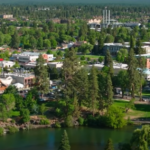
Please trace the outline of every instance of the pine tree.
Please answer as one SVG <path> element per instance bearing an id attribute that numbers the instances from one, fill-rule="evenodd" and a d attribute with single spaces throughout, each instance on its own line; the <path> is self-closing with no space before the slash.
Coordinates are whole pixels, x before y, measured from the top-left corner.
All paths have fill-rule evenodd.
<path id="1" fill-rule="evenodd" d="M 107 143 L 104 150 L 114 150 L 114 148 L 113 143 L 111 139 L 108 139 Z"/>
<path id="2" fill-rule="evenodd" d="M 113 88 L 111 79 L 110 75 L 108 75 L 106 81 L 106 105 L 107 107 L 111 105 L 112 105 L 113 101 Z"/>
<path id="3" fill-rule="evenodd" d="M 90 73 L 89 82 L 89 92 L 90 106 L 92 110 L 93 115 L 94 117 L 95 111 L 95 110 L 97 102 L 98 94 L 99 90 L 98 83 L 97 71 L 95 67 L 93 66 L 91 69 Z"/>
<path id="4" fill-rule="evenodd" d="M 143 52 L 142 47 L 142 43 L 140 39 L 139 38 L 136 42 L 136 46 L 135 53 L 138 54 L 142 54 Z"/>
<path id="5" fill-rule="evenodd" d="M 102 53 L 102 49 L 104 45 L 104 41 L 101 35 L 98 40 L 98 54 L 101 54 Z"/>
<path id="6" fill-rule="evenodd" d="M 36 80 L 35 78 L 35 84 L 37 88 L 39 91 L 40 93 L 41 91 L 42 95 L 49 92 L 49 80 L 48 75 L 47 66 L 43 65 L 45 64 L 45 60 L 43 59 L 42 55 L 39 55 L 39 59 L 38 57 L 36 66 L 34 70 Z"/>
<path id="7" fill-rule="evenodd" d="M 139 72 L 137 70 L 137 60 L 134 55 L 134 50 L 132 49 L 130 49 L 128 56 L 128 68 L 129 82 L 129 87 L 131 91 L 131 95 L 133 99 L 134 98 L 135 92 L 139 85 Z"/>
<path id="8" fill-rule="evenodd" d="M 59 148 L 57 149 L 60 150 L 70 150 L 71 149 L 70 146 L 68 136 L 66 130 L 64 130 L 64 132 L 62 136 L 62 137 Z"/>
<path id="9" fill-rule="evenodd" d="M 79 66 L 79 61 L 76 55 L 76 51 L 73 49 L 71 50 L 69 50 L 65 55 L 65 59 L 63 63 L 63 74 L 64 90 L 63 88 L 64 95 L 67 101 L 67 99 L 75 98 L 74 97 L 74 95 L 76 90 L 74 85 L 74 81 L 75 75 L 77 71 L 78 70 L 80 65 Z"/>
<path id="10" fill-rule="evenodd" d="M 109 50 L 107 50 L 104 61 L 104 65 L 108 67 L 109 67 L 109 73 L 111 76 L 112 78 L 113 74 L 113 71 L 114 73 L 113 68 L 113 61 L 110 53 Z"/>
<path id="11" fill-rule="evenodd" d="M 74 98 L 74 102 L 73 103 L 74 109 L 73 116 L 77 118 L 79 118 L 80 114 L 79 106 L 78 101 L 76 95 Z"/>
<path id="12" fill-rule="evenodd" d="M 11 47 L 12 46 L 14 48 L 18 48 L 20 43 L 19 35 L 18 35 L 17 31 L 13 34 L 15 35 L 12 35 Z"/>
<path id="13" fill-rule="evenodd" d="M 86 105 L 87 104 L 88 94 L 88 85 L 89 87 L 88 80 L 88 73 L 84 68 L 80 68 L 82 69 L 79 69 L 75 75 L 74 82 L 75 87 L 77 95 L 78 103 L 79 101 L 79 106 L 83 105 L 82 104 Z"/>
<path id="14" fill-rule="evenodd" d="M 139 76 L 140 88 L 140 96 L 139 94 L 140 98 L 139 100 L 141 101 L 142 99 L 142 88 L 143 84 L 145 81 L 144 73 L 143 72 L 146 65 L 146 59 L 140 56 L 139 57 L 137 60 L 138 60 L 138 67 L 140 68 L 139 72 Z"/>
<path id="15" fill-rule="evenodd" d="M 130 39 L 130 49 L 134 49 L 135 47 L 135 43 L 136 43 L 134 38 L 131 34 Z"/>

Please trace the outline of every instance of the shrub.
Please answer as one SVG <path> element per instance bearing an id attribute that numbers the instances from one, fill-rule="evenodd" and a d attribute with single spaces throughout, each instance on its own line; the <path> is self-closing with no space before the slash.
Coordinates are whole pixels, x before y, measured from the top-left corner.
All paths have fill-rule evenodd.
<path id="1" fill-rule="evenodd" d="M 0 127 L 0 135 L 1 137 L 4 133 L 4 129 Z"/>
<path id="2" fill-rule="evenodd" d="M 87 125 L 92 127 L 96 127 L 97 125 L 97 118 L 92 116 L 93 115 L 91 115 L 87 117 L 86 122 Z"/>
<path id="3" fill-rule="evenodd" d="M 14 118 L 13 120 L 12 118 L 11 123 L 13 123 L 14 125 L 15 121 Z"/>
<path id="4" fill-rule="evenodd" d="M 20 111 L 20 115 L 22 118 L 22 123 L 25 123 L 30 121 L 30 113 L 28 109 L 21 109 Z"/>
<path id="5" fill-rule="evenodd" d="M 92 127 L 106 127 L 107 125 L 107 117 L 105 116 L 97 116 L 93 117 L 91 114 L 90 117 L 89 115 L 85 121 L 84 120 L 84 124 L 85 124 Z"/>
<path id="6" fill-rule="evenodd" d="M 73 117 L 70 115 L 66 117 L 65 121 L 65 125 L 68 127 L 72 127 L 73 125 Z"/>
<path id="7" fill-rule="evenodd" d="M 124 114 L 122 110 L 123 109 L 118 108 L 120 107 L 110 106 L 107 113 L 107 120 L 108 118 L 107 122 L 107 126 L 113 128 L 121 128 L 125 126 L 127 122 L 126 121 L 124 118 Z"/>
<path id="8" fill-rule="evenodd" d="M 80 60 L 81 58 L 81 60 L 85 60 L 85 56 L 81 56 Z"/>
<path id="9" fill-rule="evenodd" d="M 130 118 L 131 117 L 128 117 L 127 122 L 128 125 L 133 125 L 133 123 Z"/>
<path id="10" fill-rule="evenodd" d="M 9 133 L 15 133 L 19 131 L 20 130 L 16 127 L 14 126 L 10 126 L 8 127 Z"/>
<path id="11" fill-rule="evenodd" d="M 58 108 L 57 107 L 55 113 L 56 111 L 56 116 L 59 117 L 61 116 L 61 110 Z"/>
<path id="12" fill-rule="evenodd" d="M 87 59 L 87 61 L 90 61 L 91 60 L 88 56 Z"/>
<path id="13" fill-rule="evenodd" d="M 49 125 L 50 123 L 51 122 L 47 119 L 41 119 L 40 122 L 41 125 Z"/>
<path id="14" fill-rule="evenodd" d="M 84 118 L 80 117 L 79 116 L 78 122 L 79 120 L 79 124 L 81 127 L 84 123 Z"/>
<path id="15" fill-rule="evenodd" d="M 61 124 L 58 122 L 56 122 L 55 125 L 56 128 L 61 128 Z"/>

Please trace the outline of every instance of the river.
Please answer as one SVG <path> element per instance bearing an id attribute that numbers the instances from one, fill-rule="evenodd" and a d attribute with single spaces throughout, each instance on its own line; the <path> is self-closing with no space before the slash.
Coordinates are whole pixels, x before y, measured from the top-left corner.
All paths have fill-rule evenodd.
<path id="1" fill-rule="evenodd" d="M 115 147 L 117 147 L 117 143 L 122 142 L 127 142 L 131 139 L 132 133 L 136 127 L 135 126 L 131 126 L 123 129 L 115 130 L 109 129 L 89 128 L 87 127 L 69 128 L 66 129 L 69 137 L 71 148 L 71 150 L 99 150 L 103 149 L 104 146 L 109 137 L 113 140 Z M 57 129 L 51 128 L 47 128 L 49 129 L 40 129 L 24 131 L 13 134 L 2 136 L 0 138 L 0 150 L 57 150 L 61 137 L 62 134 L 64 129 L 63 128 Z"/>

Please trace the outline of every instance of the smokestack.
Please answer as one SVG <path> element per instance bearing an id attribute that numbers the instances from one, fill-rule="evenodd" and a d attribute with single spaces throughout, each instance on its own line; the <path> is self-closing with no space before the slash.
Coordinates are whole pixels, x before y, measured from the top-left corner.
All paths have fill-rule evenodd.
<path id="1" fill-rule="evenodd" d="M 106 28 L 108 23 L 107 16 L 107 8 L 106 10 Z"/>
<path id="2" fill-rule="evenodd" d="M 110 9 L 109 11 L 109 25 L 110 23 Z"/>
<path id="3" fill-rule="evenodd" d="M 105 21 L 104 18 L 104 9 L 103 11 L 103 25 Z"/>

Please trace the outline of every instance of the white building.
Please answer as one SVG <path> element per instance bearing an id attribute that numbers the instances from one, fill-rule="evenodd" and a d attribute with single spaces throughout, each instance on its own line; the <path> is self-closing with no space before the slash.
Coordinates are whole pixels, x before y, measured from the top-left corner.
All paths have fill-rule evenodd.
<path id="1" fill-rule="evenodd" d="M 130 45 L 129 42 L 125 42 L 124 44 L 120 43 L 104 43 L 103 51 L 104 55 L 108 49 L 109 51 L 112 55 L 116 55 L 119 50 L 123 48 L 127 49 L 128 51 L 130 49 Z M 146 54 L 149 54 L 150 52 L 150 45 L 145 45 L 146 41 L 145 43 L 144 41 L 143 45 L 144 43 L 144 46 L 141 47 L 145 50 Z"/>
<path id="2" fill-rule="evenodd" d="M 39 57 L 40 53 L 30 52 L 24 52 L 20 54 L 13 54 L 11 58 L 10 59 L 10 60 L 15 61 L 17 60 L 21 65 L 23 65 L 30 62 L 36 62 L 36 61 Z M 53 54 L 42 54 L 42 57 L 48 62 L 49 61 L 53 61 L 54 59 Z"/>
<path id="3" fill-rule="evenodd" d="M 47 65 L 53 68 L 61 69 L 63 67 L 63 63 L 61 62 L 49 62 Z"/>
<path id="4" fill-rule="evenodd" d="M 144 49 L 146 54 L 149 54 L 150 52 L 150 46 L 142 46 L 143 50 Z"/>
<path id="5" fill-rule="evenodd" d="M 72 42 L 68 43 L 62 43 L 61 45 L 61 49 L 67 49 L 73 47 L 74 43 L 75 42 Z"/>
<path id="6" fill-rule="evenodd" d="M 26 64 L 25 63 L 24 68 L 28 69 L 32 69 L 36 67 L 36 62 L 30 62 Z M 47 63 L 43 64 L 46 65 L 47 65 Z"/>
<path id="7" fill-rule="evenodd" d="M 104 55 L 107 51 L 108 49 L 109 51 L 112 55 L 116 55 L 119 50 L 123 48 L 127 49 L 128 51 L 130 47 L 128 44 L 128 43 L 123 44 L 121 43 L 104 43 L 103 51 Z"/>
<path id="8" fill-rule="evenodd" d="M 18 83 L 22 84 L 25 88 L 29 88 L 33 86 L 35 77 L 35 75 L 30 73 L 5 73 L 4 76 L 7 77 L 11 77 L 13 79 L 12 84 Z"/>
<path id="9" fill-rule="evenodd" d="M 127 70 L 128 69 L 128 65 L 127 64 L 117 63 L 113 63 L 114 74 L 118 74 L 119 72 L 119 71 L 123 70 Z M 92 67 L 93 66 L 97 68 L 99 70 L 100 70 L 104 67 L 104 63 L 99 64 L 87 65 L 87 69 L 91 69 Z"/>
<path id="10" fill-rule="evenodd" d="M 3 67 L 1 66 L 5 67 L 10 68 L 14 66 L 15 64 L 15 62 L 9 61 L 1 61 L 0 63 L 0 67 Z"/>

